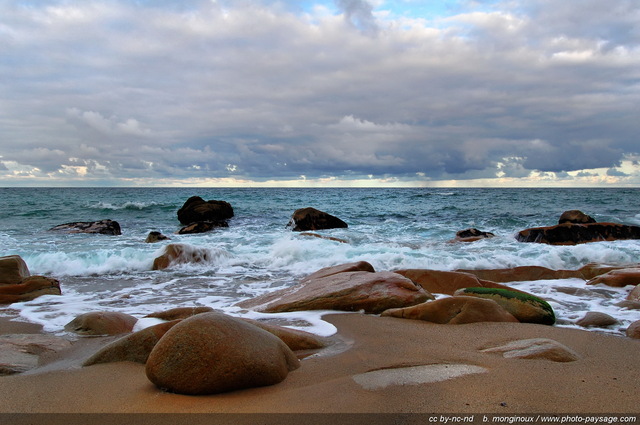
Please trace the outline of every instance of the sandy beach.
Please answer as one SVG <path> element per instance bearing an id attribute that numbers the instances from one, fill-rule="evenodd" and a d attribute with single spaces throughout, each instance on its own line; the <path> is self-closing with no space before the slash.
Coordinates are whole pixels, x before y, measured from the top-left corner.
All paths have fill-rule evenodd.
<path id="1" fill-rule="evenodd" d="M 113 338 L 79 338 L 70 349 L 44 361 L 41 367 L 22 374 L 0 377 L 0 412 L 5 413 L 51 414 L 88 413 L 127 413 L 288 414 L 292 413 L 319 414 L 391 414 L 377 417 L 381 420 L 399 414 L 443 414 L 466 415 L 495 414 L 511 415 L 524 413 L 636 414 L 640 411 L 637 398 L 640 369 L 637 362 L 640 341 L 585 331 L 529 324 L 499 323 L 481 323 L 462 325 L 438 325 L 420 321 L 358 314 L 331 314 L 324 318 L 338 328 L 331 347 L 301 361 L 301 367 L 292 372 L 281 384 L 211 396 L 188 396 L 166 393 L 156 388 L 146 377 L 143 365 L 126 362 L 80 367 L 82 361 Z M 564 363 L 535 359 L 508 359 L 499 354 L 480 352 L 484 348 L 527 338 L 550 338 L 567 346 L 579 355 L 580 360 Z M 371 371 L 406 368 L 425 365 L 445 365 L 439 368 L 471 367 L 475 373 L 446 379 L 437 371 L 436 382 L 368 385 L 358 378 Z M 2 319 L 0 333 L 32 333 L 38 331 L 38 326 Z M 63 415 L 3 415 L 13 421 L 48 419 L 69 420 Z M 114 420 L 119 416 L 100 416 Z M 250 421 L 255 415 L 243 416 Z"/>

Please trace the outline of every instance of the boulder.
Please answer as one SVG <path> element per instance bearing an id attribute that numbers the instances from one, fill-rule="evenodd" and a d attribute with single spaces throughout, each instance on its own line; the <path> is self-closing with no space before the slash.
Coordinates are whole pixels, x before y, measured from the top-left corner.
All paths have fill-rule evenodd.
<path id="1" fill-rule="evenodd" d="M 431 293 L 453 295 L 456 290 L 469 287 L 482 287 L 512 289 L 508 287 L 491 281 L 480 280 L 475 276 L 468 273 L 432 270 L 424 269 L 406 269 L 394 271 L 397 273 L 410 279 L 415 283 Z"/>
<path id="2" fill-rule="evenodd" d="M 279 338 L 293 351 L 313 350 L 323 348 L 328 345 L 328 341 L 316 335 L 303 331 L 275 325 L 270 324 L 246 318 L 241 319 L 268 332 Z"/>
<path id="3" fill-rule="evenodd" d="M 171 321 L 181 319 L 185 319 L 189 317 L 193 316 L 197 314 L 205 313 L 215 311 L 210 307 L 180 307 L 167 310 L 161 312 L 157 312 L 146 315 L 145 317 L 150 318 L 156 318 L 162 320 Z"/>
<path id="4" fill-rule="evenodd" d="M 570 210 L 564 212 L 559 219 L 558 224 L 568 223 L 581 224 L 592 223 L 596 223 L 595 219 L 579 210 Z"/>
<path id="5" fill-rule="evenodd" d="M 615 304 L 615 306 L 625 309 L 634 310 L 640 310 L 640 301 L 630 300 L 624 300 Z"/>
<path id="6" fill-rule="evenodd" d="M 427 302 L 410 307 L 390 309 L 383 312 L 380 316 L 402 318 L 426 321 L 439 324 L 461 324 L 481 322 L 517 322 L 519 321 L 493 300 L 462 296 L 454 296 Z"/>
<path id="7" fill-rule="evenodd" d="M 346 228 L 348 227 L 347 223 L 336 217 L 325 212 L 309 207 L 306 208 L 298 209 L 293 214 L 287 227 L 292 227 L 292 231 L 302 231 L 317 230 L 337 228 Z"/>
<path id="8" fill-rule="evenodd" d="M 518 267 L 502 269 L 487 269 L 471 270 L 461 269 L 455 271 L 475 275 L 477 278 L 494 282 L 510 282 L 523 281 L 548 280 L 574 278 L 583 278 L 581 271 L 575 270 L 554 270 L 539 266 L 518 266 Z"/>
<path id="9" fill-rule="evenodd" d="M 207 249 L 201 248 L 186 244 L 177 244 L 173 243 L 166 246 L 162 255 L 154 259 L 152 270 L 162 270 L 174 265 L 205 262 L 209 261 L 209 257 L 210 253 Z"/>
<path id="10" fill-rule="evenodd" d="M 423 302 L 434 297 L 422 288 L 414 284 L 411 280 L 392 272 L 369 272 L 358 271 L 338 273 L 315 279 L 309 280 L 294 286 L 259 297 L 238 303 L 237 306 L 244 308 L 254 308 L 259 311 L 268 312 L 282 312 L 314 310 L 360 311 L 376 314 L 391 308 L 410 306 Z"/>
<path id="11" fill-rule="evenodd" d="M 205 233 L 213 230 L 217 228 L 223 228 L 228 227 L 228 223 L 225 221 L 196 221 L 198 222 L 193 222 L 181 228 L 177 233 L 180 234 L 192 234 Z"/>
<path id="12" fill-rule="evenodd" d="M 496 237 L 494 233 L 481 231 L 477 229 L 473 228 L 462 230 L 457 232 L 454 241 L 465 242 L 472 242 L 483 239 L 491 238 Z"/>
<path id="13" fill-rule="evenodd" d="M 633 301 L 640 301 L 640 285 L 636 285 L 630 292 L 630 293 L 627 295 L 626 300 Z"/>
<path id="14" fill-rule="evenodd" d="M 19 284 L 22 280 L 30 275 L 27 265 L 21 257 L 17 255 L 6 256 L 0 257 L 0 285 L 11 284 Z"/>
<path id="15" fill-rule="evenodd" d="M 70 347 L 71 343 L 66 339 L 59 337 L 41 334 L 12 334 L 8 335 L 0 335 L 0 376 L 21 373 L 35 368 L 39 365 L 40 355 L 49 352 L 58 352 Z"/>
<path id="16" fill-rule="evenodd" d="M 639 339 L 640 339 L 640 320 L 633 322 L 626 330 L 626 336 L 630 338 Z"/>
<path id="17" fill-rule="evenodd" d="M 592 242 L 634 239 L 640 239 L 640 226 L 636 226 L 613 223 L 593 223 L 581 224 L 566 223 L 555 226 L 533 228 L 522 230 L 517 234 L 516 239 L 521 242 L 529 242 L 544 243 L 554 245 L 573 245 Z"/>
<path id="18" fill-rule="evenodd" d="M 19 284 L 4 285 L 0 285 L 0 304 L 7 304 L 19 302 L 29 301 L 43 295 L 61 295 L 59 280 L 38 275 L 26 277 Z"/>
<path id="19" fill-rule="evenodd" d="M 102 335 L 114 335 L 131 332 L 137 321 L 135 317 L 124 313 L 116 312 L 90 312 L 78 316 L 70 322 L 65 325 L 64 329 L 69 332 L 73 332 L 78 334 L 95 336 Z"/>
<path id="20" fill-rule="evenodd" d="M 160 339 L 151 352 L 146 364 L 146 374 L 150 381 L 160 388 L 172 392 L 183 394 L 212 394 L 276 384 L 285 379 L 289 372 L 299 367 L 299 361 L 284 342 L 270 333 L 242 320 L 214 312 L 197 315 L 182 321 L 174 326 Z"/>
<path id="21" fill-rule="evenodd" d="M 579 269 L 579 272 L 582 274 L 581 278 L 585 280 L 589 280 L 601 275 L 609 272 L 615 270 L 627 268 L 633 268 L 634 266 L 612 266 L 594 263 L 589 263 Z M 640 267 L 640 265 L 635 266 Z"/>
<path id="22" fill-rule="evenodd" d="M 96 364 L 128 361 L 145 364 L 151 352 L 159 340 L 163 337 L 165 333 L 181 320 L 174 320 L 148 327 L 119 339 L 103 347 L 83 363 L 83 366 L 88 366 Z"/>
<path id="23" fill-rule="evenodd" d="M 554 340 L 545 338 L 533 338 L 535 339 L 516 340 L 506 344 L 481 350 L 482 352 L 493 353 L 501 353 L 504 358 L 529 359 L 542 359 L 557 362 L 572 362 L 580 359 L 580 357 L 575 351 L 564 345 Z"/>
<path id="24" fill-rule="evenodd" d="M 94 234 L 117 235 L 121 235 L 121 228 L 118 222 L 109 219 L 91 222 L 75 222 L 58 225 L 48 230 L 53 231 L 61 231 L 69 233 L 87 233 Z"/>
<path id="25" fill-rule="evenodd" d="M 166 240 L 169 240 L 170 238 L 157 231 L 151 231 L 148 235 L 145 241 L 145 243 L 155 243 Z"/>
<path id="26" fill-rule="evenodd" d="M 533 295 L 515 291 L 497 288 L 465 288 L 456 291 L 454 295 L 476 297 L 487 299 L 492 299 L 521 322 L 526 323 L 534 323 L 548 325 L 553 325 L 555 322 L 555 315 L 551 306 L 545 301 Z"/>
<path id="27" fill-rule="evenodd" d="M 628 268 L 624 269 L 617 269 L 598 276 L 588 281 L 586 285 L 604 284 L 611 287 L 624 287 L 628 285 L 636 285 L 640 284 L 640 268 Z"/>
<path id="28" fill-rule="evenodd" d="M 375 272 L 374 267 L 369 263 L 365 261 L 359 261 L 357 262 L 346 263 L 334 266 L 327 267 L 320 269 L 301 280 L 302 283 L 312 280 L 326 277 L 340 273 L 349 272 L 361 271 L 368 272 Z"/>
<path id="29" fill-rule="evenodd" d="M 234 213 L 232 206 L 227 201 L 214 200 L 204 201 L 200 196 L 194 196 L 189 198 L 177 212 L 178 219 L 182 224 L 187 225 L 196 222 L 205 221 L 219 222 L 224 221 L 233 217 Z"/>
<path id="30" fill-rule="evenodd" d="M 576 322 L 576 325 L 584 327 L 594 327 L 603 328 L 614 325 L 619 324 L 618 320 L 609 315 L 605 313 L 599 312 L 587 312 L 586 315 Z"/>

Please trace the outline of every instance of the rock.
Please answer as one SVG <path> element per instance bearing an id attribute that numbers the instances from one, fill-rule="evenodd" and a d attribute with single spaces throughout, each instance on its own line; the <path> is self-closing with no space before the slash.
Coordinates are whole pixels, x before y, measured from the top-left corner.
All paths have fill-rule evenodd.
<path id="1" fill-rule="evenodd" d="M 523 281 L 546 280 L 564 279 L 571 278 L 583 278 L 582 272 L 577 270 L 554 270 L 539 266 L 518 266 L 518 267 L 502 269 L 487 269 L 471 270 L 461 269 L 456 271 L 475 275 L 477 278 L 494 282 L 510 282 Z"/>
<path id="2" fill-rule="evenodd" d="M 495 353 L 501 353 L 505 358 L 528 359 L 542 359 L 557 362 L 572 362 L 580 359 L 580 356 L 574 351 L 568 347 L 554 340 L 543 338 L 536 338 L 532 339 L 518 340 L 506 344 L 481 350 L 482 352 Z"/>
<path id="3" fill-rule="evenodd" d="M 473 228 L 468 229 L 462 230 L 457 232 L 454 241 L 465 242 L 472 242 L 483 239 L 496 237 L 494 233 L 481 231 L 477 229 Z"/>
<path id="4" fill-rule="evenodd" d="M 458 289 L 470 287 L 485 287 L 511 289 L 509 287 L 488 281 L 480 280 L 475 276 L 468 273 L 443 271 L 423 269 L 407 269 L 394 271 L 397 273 L 410 279 L 415 283 L 431 293 L 435 293 L 451 295 Z"/>
<path id="5" fill-rule="evenodd" d="M 157 231 L 151 231 L 148 235 L 145 241 L 147 243 L 154 243 L 166 240 L 169 240 L 170 238 Z"/>
<path id="6" fill-rule="evenodd" d="M 427 302 L 410 307 L 390 309 L 383 312 L 380 316 L 403 318 L 426 321 L 441 324 L 460 324 L 482 322 L 517 322 L 519 321 L 493 300 L 463 296 L 454 296 Z"/>
<path id="7" fill-rule="evenodd" d="M 124 313 L 116 312 L 90 312 L 78 316 L 70 322 L 63 328 L 67 331 L 83 335 L 90 335 L 94 336 L 101 335 L 114 335 L 131 332 L 137 320 L 135 317 Z"/>
<path id="8" fill-rule="evenodd" d="M 41 334 L 12 334 L 8 335 L 0 335 L 0 376 L 21 373 L 35 368 L 39 365 L 40 355 L 49 352 L 58 352 L 70 347 L 71 343 L 67 340 L 63 338 Z"/>
<path id="9" fill-rule="evenodd" d="M 633 301 L 640 301 L 640 285 L 636 285 L 630 292 L 630 293 L 627 295 L 626 300 Z"/>
<path id="10" fill-rule="evenodd" d="M 152 270 L 162 270 L 174 265 L 205 262 L 209 261 L 209 252 L 207 249 L 201 248 L 186 244 L 177 244 L 173 243 L 166 246 L 162 255 L 154 259 Z"/>
<path id="11" fill-rule="evenodd" d="M 412 281 L 395 273 L 387 272 L 374 273 L 370 272 L 357 271 L 339 273 L 315 279 L 309 280 L 294 286 L 259 297 L 238 303 L 237 307 L 252 308 L 265 312 L 280 312 L 316 310 L 360 311 L 376 314 L 391 308 L 415 305 L 434 297 L 420 287 L 415 285 Z"/>
<path id="12" fill-rule="evenodd" d="M 337 228 L 346 228 L 348 227 L 347 223 L 336 217 L 325 212 L 309 207 L 305 208 L 299 209 L 294 212 L 290 221 L 286 227 L 293 227 L 292 231 L 302 231 L 317 230 Z"/>
<path id="13" fill-rule="evenodd" d="M 192 234 L 205 233 L 213 230 L 216 228 L 223 228 L 228 227 L 228 223 L 225 221 L 198 221 L 189 224 L 181 228 L 177 233 L 180 234 Z"/>
<path id="14" fill-rule="evenodd" d="M 176 320 L 181 319 L 185 319 L 194 315 L 214 311 L 211 307 L 206 307 L 181 307 L 170 309 L 165 311 L 152 313 L 145 316 L 145 317 L 150 318 L 155 318 L 168 321 Z"/>
<path id="15" fill-rule="evenodd" d="M 529 242 L 544 243 L 554 245 L 572 245 L 592 242 L 634 239 L 640 239 L 640 226 L 635 226 L 612 223 L 595 223 L 579 224 L 565 223 L 559 225 L 548 227 L 542 227 L 526 229 L 518 233 L 516 239 L 521 242 Z"/>
<path id="16" fill-rule="evenodd" d="M 327 277 L 339 273 L 360 271 L 369 272 L 375 272 L 374 267 L 369 263 L 365 261 L 360 261 L 356 262 L 346 263 L 334 266 L 327 267 L 320 269 L 301 280 L 302 283 L 312 280 Z"/>
<path id="17" fill-rule="evenodd" d="M 212 394 L 276 384 L 285 379 L 289 372 L 299 367 L 299 362 L 291 350 L 278 338 L 266 331 L 239 319 L 213 312 L 197 315 L 182 321 L 171 328 L 154 347 L 146 363 L 146 373 L 149 380 L 157 386 L 168 391 L 183 394 Z"/>
<path id="18" fill-rule="evenodd" d="M 189 198 L 177 212 L 178 219 L 182 224 L 187 225 L 196 222 L 206 221 L 219 222 L 224 221 L 233 217 L 234 213 L 232 206 L 227 201 L 214 200 L 204 201 L 200 196 L 194 196 Z"/>
<path id="19" fill-rule="evenodd" d="M 628 268 L 632 268 L 634 266 L 612 266 L 594 263 L 589 263 L 579 269 L 582 276 L 580 277 L 585 280 L 589 280 L 613 270 Z"/>
<path id="20" fill-rule="evenodd" d="M 303 232 L 305 233 L 300 233 L 300 236 L 313 237 L 332 241 L 342 243 L 348 243 L 348 241 L 343 239 L 333 237 L 325 236 L 320 235 L 315 233 Z"/>
<path id="21" fill-rule="evenodd" d="M 6 256 L 0 257 L 0 286 L 6 284 L 19 284 L 22 280 L 30 275 L 27 265 L 21 257 L 17 255 Z"/>
<path id="22" fill-rule="evenodd" d="M 491 299 L 495 301 L 519 321 L 525 323 L 534 323 L 548 325 L 553 325 L 555 322 L 555 315 L 551 306 L 545 301 L 533 295 L 515 291 L 497 288 L 466 288 L 456 291 L 454 295 L 459 296 L 469 296 L 487 299 Z"/>
<path id="23" fill-rule="evenodd" d="M 51 231 L 63 231 L 69 233 L 89 233 L 94 234 L 117 235 L 121 235 L 121 228 L 118 222 L 107 219 L 93 222 L 77 222 L 62 224 L 49 229 Z"/>
<path id="24" fill-rule="evenodd" d="M 0 304 L 7 304 L 11 303 L 29 301 L 43 295 L 61 295 L 59 280 L 38 275 L 26 277 L 18 284 L 4 285 L 0 285 Z"/>
<path id="25" fill-rule="evenodd" d="M 640 301 L 629 300 L 625 300 L 614 304 L 618 307 L 626 309 L 635 310 L 640 310 Z"/>
<path id="26" fill-rule="evenodd" d="M 558 224 L 568 223 L 581 224 L 592 223 L 596 223 L 595 219 L 579 210 L 570 210 L 566 211 L 560 216 Z"/>
<path id="27" fill-rule="evenodd" d="M 607 314 L 599 312 L 587 312 L 585 316 L 576 322 L 576 325 L 584 327 L 597 327 L 602 328 L 618 324 L 620 323 L 617 320 L 611 316 Z"/>
<path id="28" fill-rule="evenodd" d="M 294 329 L 269 324 L 255 320 L 244 318 L 241 319 L 268 332 L 281 339 L 292 351 L 313 350 L 323 348 L 328 345 L 328 341 L 316 335 L 306 332 Z"/>
<path id="29" fill-rule="evenodd" d="M 625 269 L 621 269 L 613 270 L 592 279 L 587 282 L 587 285 L 604 284 L 613 287 L 624 287 L 628 285 L 636 285 L 640 284 L 640 268 L 627 268 Z"/>
<path id="30" fill-rule="evenodd" d="M 636 339 L 640 339 L 640 320 L 634 322 L 626 329 L 626 333 L 627 337 Z"/>
<path id="31" fill-rule="evenodd" d="M 158 324 L 141 330 L 119 339 L 105 346 L 84 362 L 82 366 L 88 366 L 96 364 L 128 361 L 145 364 L 151 352 L 159 340 L 163 337 L 165 333 L 175 325 L 181 321 L 179 319 L 167 322 Z"/>

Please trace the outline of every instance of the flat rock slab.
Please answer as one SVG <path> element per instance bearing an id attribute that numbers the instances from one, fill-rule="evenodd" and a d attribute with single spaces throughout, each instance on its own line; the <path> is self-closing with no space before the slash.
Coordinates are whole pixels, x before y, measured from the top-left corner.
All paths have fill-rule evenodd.
<path id="1" fill-rule="evenodd" d="M 366 390 L 380 390 L 392 386 L 417 385 L 439 382 L 471 374 L 476 374 L 488 372 L 488 369 L 476 365 L 458 364 L 432 364 L 428 365 L 424 365 L 405 367 L 382 369 L 359 374 L 352 377 L 354 381 Z"/>
<path id="2" fill-rule="evenodd" d="M 36 368 L 39 363 L 40 354 L 47 352 L 57 352 L 70 347 L 71 343 L 67 340 L 63 338 L 53 336 L 38 334 L 11 334 L 11 335 L 0 335 L 0 375 L 9 375 L 24 372 Z"/>
<path id="3" fill-rule="evenodd" d="M 554 340 L 545 338 L 535 338 L 513 341 L 506 344 L 481 350 L 484 352 L 493 353 L 501 353 L 504 358 L 531 359 L 542 359 L 557 362 L 572 362 L 580 359 L 580 356 L 572 349 Z"/>

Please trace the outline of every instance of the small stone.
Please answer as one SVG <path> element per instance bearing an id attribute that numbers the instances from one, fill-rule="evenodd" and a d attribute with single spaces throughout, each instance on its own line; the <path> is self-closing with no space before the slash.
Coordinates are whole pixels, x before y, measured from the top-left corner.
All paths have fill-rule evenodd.
<path id="1" fill-rule="evenodd" d="M 605 313 L 597 312 L 588 312 L 585 316 L 576 322 L 577 325 L 584 327 L 598 327 L 602 328 L 618 324 L 618 320 L 609 315 Z"/>

